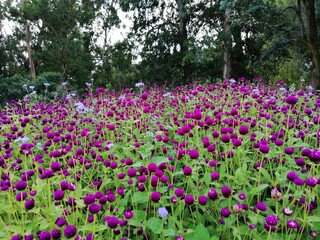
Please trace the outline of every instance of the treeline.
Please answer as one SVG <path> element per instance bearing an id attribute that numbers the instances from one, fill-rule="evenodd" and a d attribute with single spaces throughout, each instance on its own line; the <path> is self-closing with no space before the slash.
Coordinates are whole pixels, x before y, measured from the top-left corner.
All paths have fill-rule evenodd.
<path id="1" fill-rule="evenodd" d="M 180 85 L 193 81 L 213 81 L 220 79 L 244 77 L 248 78 L 261 77 L 270 82 L 282 80 L 290 84 L 296 83 L 302 79 L 313 82 L 314 88 L 320 89 L 320 57 L 319 50 L 320 2 L 312 0 L 197 0 L 78 0 L 21 0 L 17 1 L 3 0 L 0 9 L 1 32 L 0 39 L 0 74 L 3 84 L 17 75 L 21 76 L 31 82 L 47 72 L 55 72 L 61 75 L 61 82 L 67 81 L 77 87 L 85 87 L 85 83 L 94 78 L 95 85 L 116 89 L 132 86 L 137 82 Z M 126 23 L 120 19 L 120 13 L 128 15 L 132 24 L 128 34 L 121 42 L 111 43 L 112 32 Z M 5 34 L 7 20 L 13 22 L 15 26 L 11 34 Z"/>

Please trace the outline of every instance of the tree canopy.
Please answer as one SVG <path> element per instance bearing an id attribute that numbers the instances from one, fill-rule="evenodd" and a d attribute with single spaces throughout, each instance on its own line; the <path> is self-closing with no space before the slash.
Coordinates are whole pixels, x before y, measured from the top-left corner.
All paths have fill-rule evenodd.
<path id="1" fill-rule="evenodd" d="M 302 79 L 311 80 L 315 89 L 320 89 L 320 35 L 318 27 L 320 23 L 320 2 L 312 0 L 259 0 L 255 1 L 245 0 L 222 0 L 202 1 L 180 0 L 78 0 L 2 0 L 0 7 L 0 79 L 20 74 L 34 78 L 45 72 L 61 72 L 65 78 L 60 81 L 67 80 L 76 85 L 81 86 L 92 77 L 100 86 L 116 88 L 133 85 L 137 82 L 180 85 L 193 81 L 215 81 L 219 79 L 237 78 L 244 77 L 249 78 L 260 77 L 270 82 L 282 80 L 290 84 L 296 83 Z M 114 37 L 114 29 L 120 29 L 125 24 L 130 26 L 128 33 L 121 41 L 111 41 Z M 10 34 L 5 34 L 6 25 L 10 21 L 14 26 Z M 126 22 L 119 16 L 127 15 Z"/>

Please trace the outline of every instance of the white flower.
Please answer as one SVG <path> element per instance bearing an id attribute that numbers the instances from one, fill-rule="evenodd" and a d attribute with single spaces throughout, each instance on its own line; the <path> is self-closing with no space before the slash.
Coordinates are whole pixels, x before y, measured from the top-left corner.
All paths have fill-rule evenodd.
<path id="1" fill-rule="evenodd" d="M 229 80 L 230 83 L 236 83 L 236 80 L 232 78 L 232 79 Z"/>
<path id="2" fill-rule="evenodd" d="M 280 88 L 279 89 L 279 90 L 285 93 L 287 92 L 286 88 L 282 87 Z"/>
<path id="3" fill-rule="evenodd" d="M 259 94 L 261 92 L 257 89 L 253 89 L 252 92 Z"/>
<path id="4" fill-rule="evenodd" d="M 121 95 L 118 99 L 122 101 L 126 100 L 126 97 L 123 95 Z"/>
<path id="5" fill-rule="evenodd" d="M 89 83 L 86 82 L 87 87 L 89 87 L 93 84 Z"/>
<path id="6" fill-rule="evenodd" d="M 304 83 L 306 81 L 303 79 L 301 79 L 301 83 Z"/>
<path id="7" fill-rule="evenodd" d="M 136 82 L 135 87 L 141 88 L 139 87 L 144 87 L 146 85 L 144 83 L 140 82 L 138 83 L 137 84 Z"/>
<path id="8" fill-rule="evenodd" d="M 35 95 L 36 93 L 36 91 L 34 91 L 29 94 L 31 95 Z"/>
<path id="9" fill-rule="evenodd" d="M 33 86 L 29 86 L 29 87 L 32 91 L 35 87 Z"/>
<path id="10" fill-rule="evenodd" d="M 172 93 L 168 92 L 164 94 L 163 93 L 163 97 L 170 97 L 172 95 L 170 94 Z"/>
<path id="11" fill-rule="evenodd" d="M 23 84 L 23 87 L 26 88 L 29 86 L 27 84 Z"/>
<path id="12" fill-rule="evenodd" d="M 68 82 L 62 82 L 62 86 L 65 86 L 67 83 Z"/>
<path id="13" fill-rule="evenodd" d="M 291 86 L 293 87 L 290 87 L 289 91 L 292 92 L 296 91 L 295 90 L 295 87 Z"/>
<path id="14" fill-rule="evenodd" d="M 78 102 L 73 105 L 77 107 L 76 111 L 81 112 L 87 113 L 88 112 L 88 108 L 85 107 L 83 103 L 79 102 Z"/>
<path id="15" fill-rule="evenodd" d="M 114 145 L 113 143 L 108 143 L 107 146 L 110 150 Z"/>
<path id="16" fill-rule="evenodd" d="M 40 147 L 42 147 L 43 146 L 41 142 L 38 142 L 36 145 Z"/>
<path id="17" fill-rule="evenodd" d="M 308 89 L 306 90 L 313 91 L 314 90 L 312 86 L 308 85 L 310 86 L 305 87 Z"/>
<path id="18" fill-rule="evenodd" d="M 149 131 L 147 133 L 146 131 L 146 136 L 150 137 L 154 137 L 154 133 Z"/>
<path id="19" fill-rule="evenodd" d="M 44 83 L 44 86 L 48 87 L 49 85 L 50 87 L 50 83 Z"/>
<path id="20" fill-rule="evenodd" d="M 165 207 L 161 207 L 158 209 L 158 213 L 161 218 L 162 218 L 168 215 L 168 212 L 166 208 Z"/>
<path id="21" fill-rule="evenodd" d="M 20 142 L 25 143 L 29 141 L 30 139 L 29 138 L 24 136 L 25 137 L 20 138 L 22 137 L 17 138 L 14 142 L 19 142 L 22 141 Z"/>

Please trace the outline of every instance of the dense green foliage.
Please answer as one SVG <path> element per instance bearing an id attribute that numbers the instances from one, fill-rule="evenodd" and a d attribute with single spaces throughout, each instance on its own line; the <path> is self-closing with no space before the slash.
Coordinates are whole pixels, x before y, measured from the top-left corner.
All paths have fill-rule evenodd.
<path id="1" fill-rule="evenodd" d="M 319 29 L 310 23 L 320 24 L 320 5 L 318 1 L 264 0 L 227 0 L 207 1 L 173 0 L 168 1 L 160 0 L 115 0 L 109 1 L 29 0 L 17 1 L 3 0 L 0 9 L 1 32 L 0 37 L 0 78 L 4 86 L 16 73 L 26 79 L 30 79 L 30 57 L 33 61 L 36 76 L 49 72 L 55 72 L 63 74 L 60 82 L 65 81 L 81 89 L 93 77 L 97 86 L 119 89 L 132 86 L 137 82 L 180 85 L 192 81 L 214 81 L 222 78 L 222 71 L 224 63 L 224 55 L 227 50 L 230 54 L 231 61 L 230 78 L 246 77 L 250 78 L 262 77 L 269 82 L 282 80 L 290 84 L 299 82 L 302 78 L 311 81 L 317 77 L 317 53 L 320 47 L 316 44 L 320 39 Z M 119 17 L 125 14 L 131 15 L 130 30 L 123 40 L 119 42 L 113 41 L 113 30 L 119 28 L 124 24 L 129 24 Z M 225 9 L 230 10 L 230 31 L 225 31 Z M 15 27 L 10 34 L 5 34 L 7 21 L 14 23 Z M 26 53 L 28 38 L 30 43 L 30 52 Z M 30 30 L 30 37 L 26 29 L 26 25 Z"/>

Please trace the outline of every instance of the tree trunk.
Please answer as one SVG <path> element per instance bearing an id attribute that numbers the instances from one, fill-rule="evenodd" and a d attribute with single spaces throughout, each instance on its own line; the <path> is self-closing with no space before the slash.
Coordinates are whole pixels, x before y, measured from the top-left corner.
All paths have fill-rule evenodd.
<path id="1" fill-rule="evenodd" d="M 223 79 L 227 79 L 228 80 L 230 79 L 231 71 L 231 53 L 230 53 L 232 45 L 231 33 L 230 32 L 231 25 L 230 18 L 231 9 L 227 7 L 225 11 L 224 27 L 224 31 L 227 36 L 227 41 L 225 42 L 224 57 L 223 75 Z"/>
<path id="2" fill-rule="evenodd" d="M 307 20 L 307 32 L 306 34 L 308 46 L 312 54 L 313 71 L 312 78 L 312 84 L 314 89 L 319 90 L 320 90 L 320 55 L 318 43 L 318 37 L 316 19 L 315 5 L 315 1 L 313 0 L 303 0 L 303 3 L 305 8 Z"/>
<path id="3" fill-rule="evenodd" d="M 36 77 L 36 75 L 34 63 L 32 55 L 31 40 L 31 34 L 29 26 L 27 20 L 26 20 L 24 24 L 26 36 L 26 46 L 28 55 L 30 71 L 33 81 Z"/>
<path id="4" fill-rule="evenodd" d="M 183 79 L 184 83 L 188 83 L 191 73 L 191 67 L 188 59 L 186 59 L 187 54 L 189 50 L 188 45 L 188 38 L 187 25 L 187 21 L 185 9 L 185 1 L 183 0 L 176 0 L 177 6 L 178 6 L 179 20 L 179 29 L 180 39 L 181 51 L 182 61 L 183 75 Z"/>

